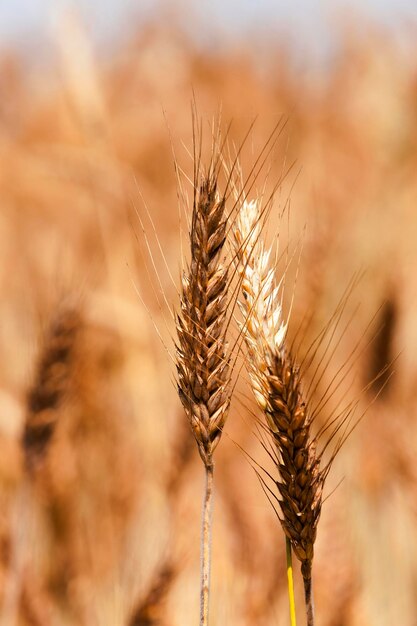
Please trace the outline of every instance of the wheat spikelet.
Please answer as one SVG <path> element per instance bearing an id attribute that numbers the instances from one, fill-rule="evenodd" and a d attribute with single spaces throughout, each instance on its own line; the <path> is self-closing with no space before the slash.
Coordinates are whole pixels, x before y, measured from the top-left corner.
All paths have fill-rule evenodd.
<path id="1" fill-rule="evenodd" d="M 187 415 L 202 459 L 207 468 L 213 464 L 213 452 L 219 442 L 230 404 L 230 361 L 225 335 L 227 307 L 228 269 L 221 263 L 226 231 L 225 199 L 217 193 L 217 175 L 213 168 L 200 184 L 194 200 L 190 237 L 191 243 L 191 262 L 187 272 L 183 274 L 180 313 L 177 317 L 177 332 L 178 336 L 177 355 L 178 392 Z"/>
<path id="2" fill-rule="evenodd" d="M 241 290 L 244 297 L 238 302 L 245 321 L 241 326 L 248 353 L 248 366 L 254 395 L 267 420 L 267 429 L 272 437 L 277 451 L 275 458 L 279 471 L 276 485 L 280 495 L 279 502 L 281 510 L 280 520 L 284 531 L 290 542 L 295 554 L 300 561 L 305 585 L 306 597 L 311 613 L 308 624 L 312 623 L 311 573 L 317 527 L 321 511 L 323 485 L 329 468 L 320 469 L 321 456 L 316 449 L 316 443 L 310 432 L 311 420 L 303 396 L 299 372 L 287 347 L 286 340 L 287 327 L 282 318 L 280 284 L 276 284 L 274 268 L 270 264 L 271 249 L 267 250 L 260 239 L 262 219 L 259 201 L 244 201 L 234 227 L 234 241 L 241 279 Z"/>

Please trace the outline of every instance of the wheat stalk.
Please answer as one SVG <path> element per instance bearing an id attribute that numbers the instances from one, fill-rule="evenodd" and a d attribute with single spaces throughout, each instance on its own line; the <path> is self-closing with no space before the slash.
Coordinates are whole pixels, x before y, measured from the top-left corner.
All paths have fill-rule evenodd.
<path id="1" fill-rule="evenodd" d="M 220 440 L 230 403 L 230 357 L 226 340 L 228 287 L 228 269 L 223 260 L 223 252 L 226 234 L 225 198 L 220 196 L 217 190 L 217 180 L 218 170 L 215 158 L 207 174 L 199 180 L 199 167 L 196 168 L 194 184 L 194 198 L 190 231 L 191 259 L 183 274 L 179 313 L 176 320 L 178 340 L 176 348 L 177 385 L 179 395 L 187 416 L 206 470 L 206 485 L 203 509 L 200 625 L 208 625 L 208 613 L 210 574 L 210 544 L 213 484 L 213 453 Z"/>
<path id="2" fill-rule="evenodd" d="M 267 428 L 275 447 L 274 459 L 278 467 L 279 475 L 275 483 L 281 498 L 277 497 L 281 511 L 279 518 L 288 542 L 300 562 L 304 583 L 308 626 L 314 625 L 314 618 L 311 576 L 317 527 L 321 511 L 323 486 L 329 467 L 321 468 L 321 455 L 317 452 L 315 440 L 310 433 L 311 419 L 304 398 L 298 369 L 287 346 L 286 336 L 287 326 L 283 321 L 280 283 L 276 283 L 275 270 L 270 261 L 271 249 L 267 249 L 261 239 L 262 213 L 259 200 L 249 202 L 244 200 L 233 230 L 233 237 L 243 297 L 238 300 L 245 321 L 241 326 L 248 355 L 247 362 L 254 395 L 266 418 Z"/>

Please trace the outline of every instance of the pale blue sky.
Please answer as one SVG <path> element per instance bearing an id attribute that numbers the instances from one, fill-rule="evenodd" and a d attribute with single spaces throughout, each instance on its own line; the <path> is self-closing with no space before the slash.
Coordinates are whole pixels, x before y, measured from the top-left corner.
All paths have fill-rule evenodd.
<path id="1" fill-rule="evenodd" d="M 186 29 L 193 16 L 197 16 L 200 24 L 199 37 L 203 44 L 220 45 L 226 34 L 240 36 L 249 30 L 256 29 L 267 37 L 282 37 L 300 50 L 311 50 L 313 54 L 331 45 L 336 26 L 351 13 L 368 15 L 399 36 L 404 25 L 417 24 L 417 0 L 0 0 L 0 49 L 13 45 L 31 54 L 45 54 L 53 20 L 68 7 L 76 7 L 80 12 L 91 36 L 102 48 L 138 27 L 150 15 L 160 13 L 160 6 L 169 4 L 173 7 L 182 7 L 176 13 L 182 17 L 178 19 Z"/>

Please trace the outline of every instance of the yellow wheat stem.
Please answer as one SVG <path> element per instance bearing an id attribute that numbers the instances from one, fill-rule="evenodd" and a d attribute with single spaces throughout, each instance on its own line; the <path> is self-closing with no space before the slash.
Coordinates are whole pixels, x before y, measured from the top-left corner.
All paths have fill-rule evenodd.
<path id="1" fill-rule="evenodd" d="M 292 556 L 291 543 L 288 537 L 286 537 L 286 548 L 287 570 L 287 575 L 288 591 L 290 614 L 290 622 L 291 626 L 296 626 L 296 618 L 295 603 L 294 588 L 293 573 L 292 560 Z"/>

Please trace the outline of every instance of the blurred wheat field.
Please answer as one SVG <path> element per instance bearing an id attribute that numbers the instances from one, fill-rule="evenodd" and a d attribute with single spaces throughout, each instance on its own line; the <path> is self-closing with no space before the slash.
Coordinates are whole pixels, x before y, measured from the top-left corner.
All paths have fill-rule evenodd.
<path id="1" fill-rule="evenodd" d="M 173 324 L 168 308 L 176 304 L 181 253 L 180 231 L 186 236 L 186 223 L 180 224 L 173 150 L 185 175 L 184 192 L 193 195 L 185 177 L 192 176 L 191 102 L 194 92 L 202 120 L 211 120 L 221 107 L 224 122 L 231 120 L 230 141 L 238 145 L 257 116 L 242 162 L 247 169 L 281 118 L 288 119 L 271 160 L 271 182 L 292 165 L 277 197 L 277 206 L 290 199 L 290 237 L 303 245 L 292 314 L 296 325 L 306 313 L 312 317 L 312 335 L 328 320 L 354 272 L 365 270 L 351 301 L 358 308 L 338 350 L 335 367 L 345 360 L 373 316 L 381 332 L 354 363 L 354 393 L 397 356 L 382 394 L 363 393 L 361 403 L 370 409 L 337 459 L 330 478 L 317 539 L 315 581 L 317 623 L 321 626 L 417 626 L 417 475 L 416 471 L 417 293 L 417 55 L 404 56 L 382 36 L 347 38 L 328 71 L 315 75 L 301 74 L 284 52 L 272 51 L 267 70 L 260 72 L 245 48 L 210 54 L 197 49 L 181 35 L 154 25 L 120 48 L 111 63 L 97 62 L 83 33 L 74 23 L 57 44 L 55 67 L 44 74 L 32 74 L 11 55 L 0 59 L 0 286 L 0 336 L 3 361 L 0 378 L 0 601 L 2 626 L 57 625 L 189 626 L 198 620 L 199 533 L 203 470 L 173 384 L 174 368 L 153 324 L 169 347 Z M 249 464 L 234 441 L 260 461 L 264 454 L 241 402 L 233 402 L 223 441 L 217 452 L 211 612 L 212 625 L 289 624 L 285 582 L 285 544 L 280 528 Z M 247 382 L 243 373 L 239 399 L 248 404 Z M 157 282 L 147 246 L 148 237 L 161 283 Z M 299 573 L 295 572 L 297 600 L 302 603 Z"/>

